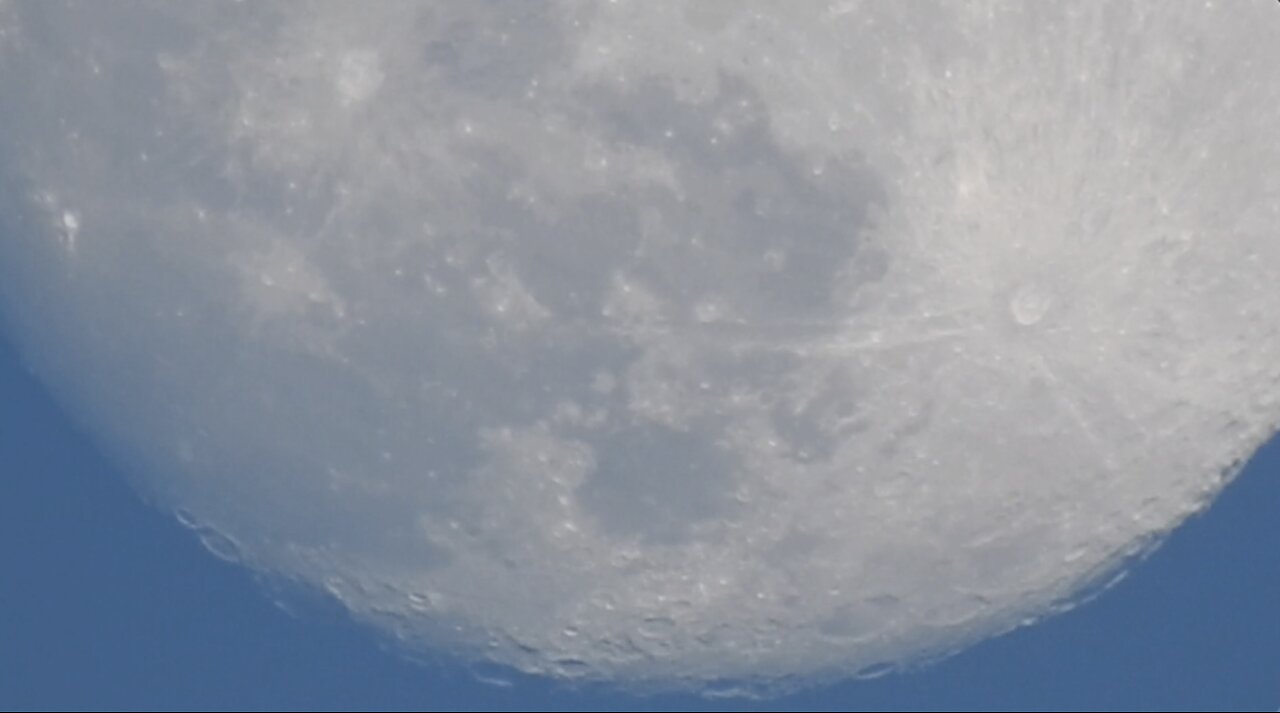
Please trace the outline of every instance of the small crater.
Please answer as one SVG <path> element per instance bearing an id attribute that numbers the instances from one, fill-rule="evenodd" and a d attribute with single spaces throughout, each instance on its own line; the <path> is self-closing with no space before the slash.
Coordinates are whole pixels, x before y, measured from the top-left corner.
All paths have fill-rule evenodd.
<path id="1" fill-rule="evenodd" d="M 867 666 L 861 669 L 854 674 L 855 678 L 864 680 L 880 678 L 898 670 L 899 665 L 889 662 L 879 662 Z"/>
<path id="2" fill-rule="evenodd" d="M 385 79 L 378 54 L 372 51 L 353 51 L 342 57 L 335 81 L 335 86 L 342 106 L 352 106 L 364 103 L 376 93 Z"/>
<path id="3" fill-rule="evenodd" d="M 199 539 L 206 550 L 219 559 L 235 565 L 241 561 L 240 547 L 233 538 L 210 527 L 201 527 L 196 530 Z"/>
<path id="4" fill-rule="evenodd" d="M 1023 285 L 1016 290 L 1010 300 L 1009 306 L 1011 314 L 1015 322 L 1022 326 L 1033 326 L 1040 322 L 1053 305 L 1053 296 L 1051 292 L 1038 284 L 1030 283 Z"/>

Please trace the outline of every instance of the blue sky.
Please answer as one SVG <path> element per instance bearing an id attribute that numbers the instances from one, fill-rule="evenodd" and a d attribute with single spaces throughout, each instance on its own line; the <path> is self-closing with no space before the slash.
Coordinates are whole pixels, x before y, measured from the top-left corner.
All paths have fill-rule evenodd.
<path id="1" fill-rule="evenodd" d="M 518 680 L 504 688 L 478 681 L 475 673 L 450 663 L 414 664 L 387 650 L 372 633 L 347 620 L 338 609 L 294 595 L 286 597 L 295 613 L 286 613 L 246 571 L 211 557 L 177 521 L 144 503 L 21 367 L 12 344 L 0 342 L 0 708 L 262 708 L 731 709 L 744 705 L 682 697 L 638 698 L 603 689 L 568 690 L 534 680 Z M 1280 445 L 1270 444 L 1208 513 L 1179 529 L 1164 547 L 1098 600 L 1069 614 L 991 641 L 918 672 L 834 685 L 746 707 L 759 709 L 938 708 L 1222 708 L 1276 710 L 1280 701 Z"/>

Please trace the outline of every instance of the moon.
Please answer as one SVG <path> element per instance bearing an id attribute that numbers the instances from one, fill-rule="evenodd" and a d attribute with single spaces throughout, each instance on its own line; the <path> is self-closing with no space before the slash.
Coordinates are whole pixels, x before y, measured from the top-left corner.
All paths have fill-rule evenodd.
<path id="1" fill-rule="evenodd" d="M 102 3 L 0 1 L 0 315 L 34 371 L 134 479 L 140 493 L 197 531 L 215 555 L 327 594 L 411 651 L 439 652 L 549 677 L 646 689 L 769 691 L 909 667 L 1068 608 L 1101 588 L 1214 498 L 1280 423 L 1280 138 L 1279 15 L 1266 3 L 772 2 Z"/>

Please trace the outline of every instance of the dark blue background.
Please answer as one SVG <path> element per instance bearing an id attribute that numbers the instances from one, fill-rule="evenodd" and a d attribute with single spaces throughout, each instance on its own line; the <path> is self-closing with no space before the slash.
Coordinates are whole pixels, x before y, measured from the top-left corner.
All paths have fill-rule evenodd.
<path id="1" fill-rule="evenodd" d="M 520 680 L 505 688 L 480 683 L 464 668 L 444 664 L 416 665 L 381 647 L 377 638 L 329 606 L 290 596 L 302 613 L 291 615 L 277 606 L 248 572 L 213 558 L 174 519 L 145 505 L 21 367 L 13 346 L 0 340 L 0 708 L 318 708 L 733 709 L 744 704 L 679 697 L 638 698 L 603 689 L 567 690 L 540 681 Z M 1115 589 L 1074 612 L 994 640 L 919 672 L 833 686 L 758 705 L 759 709 L 937 708 L 1229 708 L 1277 710 L 1280 698 L 1280 446 L 1270 444 L 1210 511 L 1179 529 L 1169 542 Z"/>

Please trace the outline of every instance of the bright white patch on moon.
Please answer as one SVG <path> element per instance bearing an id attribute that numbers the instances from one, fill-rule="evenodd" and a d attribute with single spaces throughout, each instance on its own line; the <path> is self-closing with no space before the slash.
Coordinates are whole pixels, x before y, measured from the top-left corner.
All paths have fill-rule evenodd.
<path id="1" fill-rule="evenodd" d="M 836 2 L 72 3 L 0 1 L 0 305 L 31 364 L 158 502 L 177 509 L 219 555 L 320 588 L 407 643 L 557 676 L 656 686 L 810 681 L 871 671 L 942 653 L 1060 609 L 1211 500 L 1280 420 L 1280 134 L 1280 16 L 1270 2 Z"/>

